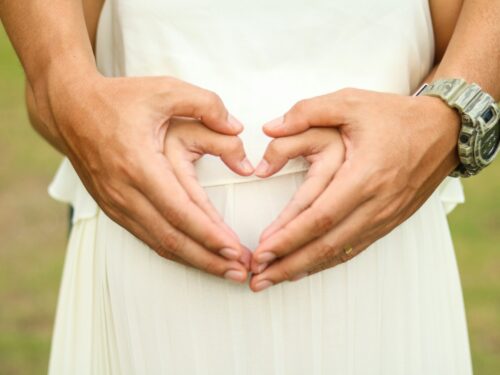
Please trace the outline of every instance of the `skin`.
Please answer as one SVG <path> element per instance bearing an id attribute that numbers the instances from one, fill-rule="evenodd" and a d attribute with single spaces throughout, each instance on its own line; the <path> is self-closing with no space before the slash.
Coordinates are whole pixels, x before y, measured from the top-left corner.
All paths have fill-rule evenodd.
<path id="1" fill-rule="evenodd" d="M 0 0 L 0 16 L 25 69 L 27 77 L 27 96 L 34 127 L 53 145 L 69 157 L 89 192 L 109 216 L 167 258 L 180 259 L 207 272 L 223 277 L 233 266 L 246 277 L 248 252 L 202 202 L 204 198 L 186 187 L 185 178 L 177 176 L 166 155 L 167 131 L 177 116 L 192 117 L 215 131 L 234 136 L 241 130 L 241 125 L 230 117 L 220 98 L 214 93 L 168 77 L 111 79 L 103 77 L 96 71 L 91 42 L 95 41 L 95 25 L 102 1 L 52 1 L 49 8 L 44 0 L 33 0 L 27 3 Z M 323 137 L 311 137 L 309 127 L 338 128 L 347 149 L 338 170 L 323 163 L 323 179 L 313 176 L 280 217 L 263 235 L 251 266 L 254 273 L 263 272 L 251 279 L 250 288 L 257 291 L 271 285 L 325 269 L 347 260 L 400 223 L 420 206 L 458 161 L 456 155 L 456 139 L 459 123 L 457 115 L 436 98 L 414 98 L 348 89 L 299 102 L 285 115 L 265 126 L 266 134 L 303 146 L 271 146 L 265 156 L 266 163 L 255 172 L 262 177 L 270 176 L 285 158 L 300 155 L 307 157 Z M 492 57 L 492 51 L 481 46 L 498 46 L 498 11 L 488 0 L 466 0 L 456 30 L 455 25 L 463 3 L 457 0 L 430 0 L 436 39 L 436 65 L 429 77 L 459 76 L 479 83 L 487 91 L 498 97 L 498 58 Z M 224 245 L 236 248 L 239 262 L 229 262 L 221 257 L 210 257 Z M 391 129 L 370 130 L 363 112 L 367 110 L 380 120 L 375 122 Z M 194 218 L 177 202 L 167 201 L 171 192 L 182 195 L 182 202 L 197 212 Z M 340 250 L 350 238 L 358 240 L 350 257 L 344 257 Z M 259 263 L 260 253 L 275 252 L 277 259 L 264 271 L 271 259 Z M 320 230 L 310 232 L 299 224 L 311 219 Z M 363 170 L 367 156 L 377 161 L 370 170 Z M 377 213 L 376 220 L 368 224 L 359 219 Z M 357 200 L 348 192 L 362 189 L 361 200 Z M 411 134 L 404 133 L 403 122 L 413 124 Z M 156 167 L 144 173 L 139 166 L 152 164 Z M 337 197 L 331 195 L 332 186 L 343 193 Z M 380 142 L 367 141 L 380 138 L 380 134 L 387 134 Z M 412 140 L 400 145 L 398 139 Z M 133 126 L 139 121 L 148 126 Z M 363 238 L 355 233 L 370 233 Z"/>
<path id="2" fill-rule="evenodd" d="M 204 204 L 204 196 L 184 185 L 189 179 L 179 175 L 166 156 L 165 146 L 167 130 L 177 117 L 188 117 L 199 121 L 209 128 L 222 134 L 235 136 L 244 128 L 228 111 L 219 97 L 213 92 L 170 77 L 107 78 L 97 71 L 91 41 L 95 41 L 95 27 L 100 4 L 85 3 L 86 22 L 82 3 L 78 1 L 52 0 L 49 7 L 45 0 L 23 2 L 0 0 L 0 14 L 2 21 L 23 65 L 27 80 L 27 98 L 34 127 L 59 150 L 68 157 L 88 191 L 107 215 L 136 236 L 165 258 L 182 262 L 211 274 L 241 283 L 247 281 L 250 250 L 244 247 L 232 231 Z M 254 171 L 241 148 L 234 148 L 235 155 L 240 156 L 238 173 L 248 175 Z"/>
<path id="3" fill-rule="evenodd" d="M 68 77 L 66 82 L 58 82 L 57 67 L 47 67 L 48 72 L 36 70 L 42 67 L 44 54 L 35 56 L 22 47 L 26 37 L 36 38 L 19 27 L 13 16 L 19 10 L 10 4 L 0 3 L 3 21 L 10 33 L 14 45 L 20 45 L 20 56 L 27 72 L 26 95 L 28 110 L 33 127 L 58 150 L 69 157 L 86 187 L 107 215 L 142 240 L 163 257 L 238 282 L 246 281 L 250 264 L 250 250 L 241 245 L 233 231 L 225 225 L 196 179 L 193 163 L 205 153 L 217 155 L 235 172 L 242 175 L 252 174 L 253 168 L 246 159 L 241 140 L 235 136 L 242 128 L 236 119 L 226 119 L 227 111 L 216 94 L 169 77 L 127 78 L 111 79 L 86 73 L 93 87 L 89 89 L 84 80 Z M 339 166 L 344 153 L 338 130 L 332 129 L 316 129 L 291 137 L 283 138 L 272 143 L 277 149 L 301 151 L 315 165 L 321 150 L 327 149 L 331 159 L 337 158 Z M 94 54 L 98 19 L 103 5 L 102 1 L 84 0 L 80 9 L 75 4 L 52 4 L 56 11 L 83 14 L 84 22 L 78 24 L 86 30 L 89 43 L 88 50 Z M 41 11 L 35 2 L 31 2 L 27 14 L 36 23 L 46 23 L 32 16 Z M 322 161 L 322 167 L 311 167 L 320 175 L 329 176 L 333 171 Z M 54 74 L 55 80 L 39 82 L 39 74 Z M 74 44 L 85 39 L 78 33 L 73 34 Z M 39 43 L 47 43 L 44 53 L 52 44 L 48 41 L 37 39 Z M 77 87 L 78 95 L 65 91 L 72 87 Z M 50 101 L 52 97 L 66 98 L 65 102 Z M 60 29 L 75 31 L 63 22 Z M 39 59 L 39 64 L 28 64 L 35 57 Z M 187 116 L 202 120 L 188 121 Z M 331 140 L 328 148 L 324 140 Z M 83 58 L 78 66 L 84 65 Z"/>
<path id="4" fill-rule="evenodd" d="M 264 233 L 252 259 L 252 270 L 262 272 L 251 277 L 250 287 L 255 292 L 285 281 L 296 280 L 350 260 L 378 239 L 387 234 L 413 214 L 428 198 L 449 173 L 458 165 L 457 140 L 460 124 L 458 114 L 439 99 L 425 96 L 417 97 L 397 95 L 348 88 L 333 93 L 303 100 L 297 103 L 284 115 L 264 125 L 265 133 L 276 138 L 299 133 L 312 127 L 333 127 L 339 129 L 346 146 L 345 160 L 330 182 L 317 198 L 301 202 L 293 218 L 271 226 Z M 460 77 L 477 83 L 498 100 L 500 95 L 500 3 L 486 0 L 464 0 L 463 5 L 458 1 L 433 1 L 431 5 L 436 36 L 436 65 L 428 78 Z M 353 247 L 349 253 L 344 250 Z"/>

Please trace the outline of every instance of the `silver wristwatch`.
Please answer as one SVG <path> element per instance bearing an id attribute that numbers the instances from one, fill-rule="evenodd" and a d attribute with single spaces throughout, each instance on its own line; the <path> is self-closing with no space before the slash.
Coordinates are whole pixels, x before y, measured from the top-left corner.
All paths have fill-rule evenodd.
<path id="1" fill-rule="evenodd" d="M 498 153 L 500 142 L 500 107 L 491 96 L 481 90 L 477 84 L 468 84 L 464 79 L 440 79 L 428 84 L 424 84 L 414 95 L 427 95 L 441 98 L 446 103 L 457 110 L 461 117 L 461 129 L 458 141 L 458 150 L 460 165 L 449 175 L 455 177 L 468 177 L 478 173 L 492 162 Z"/>

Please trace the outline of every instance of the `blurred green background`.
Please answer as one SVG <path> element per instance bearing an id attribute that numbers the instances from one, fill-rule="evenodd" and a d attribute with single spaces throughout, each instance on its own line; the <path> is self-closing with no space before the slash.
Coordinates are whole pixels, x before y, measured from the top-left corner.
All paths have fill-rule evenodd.
<path id="1" fill-rule="evenodd" d="M 47 194 L 47 186 L 62 158 L 32 130 L 28 122 L 23 100 L 23 72 L 2 28 L 0 30 L 0 375 L 46 373 L 54 315 L 65 250 L 67 227 L 67 207 L 52 200 Z M 500 375 L 500 161 L 475 178 L 465 181 L 467 204 L 460 206 L 450 215 L 450 219 L 463 285 L 474 365 L 476 375 Z"/>

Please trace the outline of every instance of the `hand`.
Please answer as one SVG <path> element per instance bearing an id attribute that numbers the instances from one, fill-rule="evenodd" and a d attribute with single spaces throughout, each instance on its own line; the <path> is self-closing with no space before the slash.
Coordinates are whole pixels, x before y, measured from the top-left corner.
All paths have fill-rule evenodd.
<path id="1" fill-rule="evenodd" d="M 187 118 L 173 117 L 170 122 L 165 138 L 165 154 L 179 182 L 194 202 L 216 223 L 234 237 L 238 238 L 235 232 L 224 222 L 223 218 L 211 202 L 206 192 L 199 184 L 194 163 L 206 154 L 217 156 L 235 173 L 246 176 L 252 173 L 254 169 L 246 156 L 241 139 L 237 136 L 218 133 L 205 127 L 200 121 Z M 222 249 L 222 253 L 226 258 L 235 260 L 239 258 L 246 267 L 250 267 L 251 251 L 245 247 L 242 255 L 229 249 Z"/>
<path id="2" fill-rule="evenodd" d="M 311 164 L 303 182 L 290 201 L 275 221 L 271 223 L 261 236 L 260 241 L 263 241 L 278 231 L 314 202 L 330 182 L 344 160 L 345 154 L 345 148 L 338 130 L 333 128 L 312 128 L 302 133 L 274 139 L 269 144 L 260 163 L 256 169 L 255 174 L 263 178 L 269 177 L 279 171 L 290 159 L 302 156 Z M 254 274 L 262 272 L 273 259 L 269 259 L 260 264 L 253 258 L 251 270 Z"/>
<path id="3" fill-rule="evenodd" d="M 346 158 L 332 180 L 312 204 L 303 210 L 292 220 L 261 242 L 252 257 L 260 264 L 273 257 L 278 259 L 262 273 L 252 278 L 250 287 L 254 292 L 286 280 L 295 280 L 331 267 L 351 259 L 375 241 L 388 233 L 414 213 L 427 199 L 448 174 L 459 164 L 456 148 L 460 122 L 458 114 L 439 99 L 425 96 L 413 97 L 352 89 L 346 89 L 297 102 L 284 116 L 265 125 L 264 130 L 269 136 L 280 137 L 302 132 L 312 126 L 337 127 L 340 131 L 346 147 Z"/>
<path id="4" fill-rule="evenodd" d="M 51 86 L 47 91 L 50 95 L 48 108 L 39 108 L 39 116 L 50 132 L 56 136 L 88 191 L 108 216 L 143 241 L 163 257 L 189 265 L 212 274 L 242 282 L 247 278 L 247 251 L 227 228 L 211 214 L 206 205 L 198 205 L 203 200 L 197 189 L 189 189 L 187 193 L 180 180 L 185 184 L 185 179 L 176 172 L 166 156 L 166 133 L 173 116 L 183 116 L 198 119 L 205 125 L 218 132 L 235 135 L 242 130 L 242 125 L 229 115 L 223 103 L 216 94 L 173 78 L 165 77 L 125 78 L 109 78 L 91 75 L 84 79 Z M 252 169 L 241 166 L 237 172 L 247 175 L 252 173 Z M 231 255 L 229 260 L 219 255 L 222 249 L 222 255 Z"/>

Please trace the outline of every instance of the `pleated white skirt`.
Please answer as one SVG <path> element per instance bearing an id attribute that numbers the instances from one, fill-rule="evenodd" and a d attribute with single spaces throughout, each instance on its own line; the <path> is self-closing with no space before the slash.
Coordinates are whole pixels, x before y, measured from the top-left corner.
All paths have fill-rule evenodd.
<path id="1" fill-rule="evenodd" d="M 172 374 L 215 375 L 294 374 L 467 375 L 472 373 L 459 275 L 441 196 L 436 192 L 418 212 L 388 235 L 347 263 L 294 282 L 283 283 L 255 294 L 245 285 L 236 284 L 162 258 L 99 210 L 93 216 L 77 219 L 70 236 L 60 295 L 50 361 L 50 374 Z M 303 179 L 304 173 L 298 172 L 259 181 L 206 187 L 211 200 L 249 248 L 254 248 L 260 233 L 279 213 Z"/>

